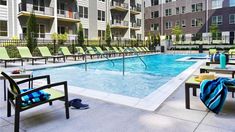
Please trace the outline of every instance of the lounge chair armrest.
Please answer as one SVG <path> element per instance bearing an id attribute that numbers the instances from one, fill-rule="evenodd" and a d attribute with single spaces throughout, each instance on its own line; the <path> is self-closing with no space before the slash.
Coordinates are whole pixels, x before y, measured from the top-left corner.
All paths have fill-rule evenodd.
<path id="1" fill-rule="evenodd" d="M 50 76 L 49 75 L 45 75 L 43 76 L 39 76 L 26 79 L 16 82 L 18 84 L 20 84 L 32 81 L 34 80 L 47 79 L 47 80 L 50 84 Z"/>
<path id="2" fill-rule="evenodd" d="M 16 96 L 20 98 L 21 97 L 27 95 L 31 93 L 36 92 L 40 90 L 47 89 L 49 89 L 56 86 L 64 85 L 64 90 L 66 90 L 65 92 L 67 92 L 67 85 L 67 81 L 62 81 L 64 82 L 59 82 L 46 85 L 36 88 L 33 89 L 18 95 Z"/>

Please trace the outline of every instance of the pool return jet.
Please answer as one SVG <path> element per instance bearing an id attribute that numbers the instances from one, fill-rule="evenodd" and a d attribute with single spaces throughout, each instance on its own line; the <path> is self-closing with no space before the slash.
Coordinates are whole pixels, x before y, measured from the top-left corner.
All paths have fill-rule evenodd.
<path id="1" fill-rule="evenodd" d="M 125 52 L 129 49 L 125 48 L 122 54 L 123 54 L 122 61 L 123 59 L 123 77 L 125 74 Z M 139 53 L 135 51 L 132 49 L 132 50 L 135 54 L 141 61 L 144 65 L 145 67 L 145 69 L 147 69 L 147 65 L 144 61 L 139 55 Z"/>

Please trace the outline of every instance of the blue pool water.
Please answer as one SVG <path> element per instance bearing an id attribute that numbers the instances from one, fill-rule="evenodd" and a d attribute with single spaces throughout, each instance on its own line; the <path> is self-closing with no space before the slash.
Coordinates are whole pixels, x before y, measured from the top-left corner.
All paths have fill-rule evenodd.
<path id="1" fill-rule="evenodd" d="M 125 76 L 122 75 L 122 60 L 118 59 L 113 61 L 115 65 L 114 65 L 109 61 L 95 62 L 87 64 L 88 68 L 86 72 L 83 64 L 74 65 L 70 66 L 55 68 L 51 68 L 33 71 L 34 76 L 41 75 L 50 74 L 53 81 L 62 81 L 67 80 L 69 85 L 90 89 L 106 92 L 124 95 L 133 97 L 142 98 L 148 95 L 164 84 L 171 79 L 176 76 L 196 62 L 178 62 L 175 60 L 188 56 L 196 56 L 194 55 L 180 55 L 162 54 L 154 55 L 141 57 L 147 65 L 147 70 L 141 61 L 137 57 L 125 59 Z"/>

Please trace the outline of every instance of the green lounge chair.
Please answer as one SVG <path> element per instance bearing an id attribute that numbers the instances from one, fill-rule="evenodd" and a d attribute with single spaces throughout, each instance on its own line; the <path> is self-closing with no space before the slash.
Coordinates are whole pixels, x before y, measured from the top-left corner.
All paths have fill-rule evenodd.
<path id="1" fill-rule="evenodd" d="M 211 55 L 217 53 L 217 49 L 209 49 L 209 55 Z"/>
<path id="2" fill-rule="evenodd" d="M 85 52 L 83 48 L 81 47 L 75 47 L 77 51 L 78 54 L 85 55 Z"/>
<path id="3" fill-rule="evenodd" d="M 88 54 L 89 56 L 90 54 L 91 60 L 93 56 L 97 56 L 101 54 L 97 53 L 96 53 L 92 47 L 86 47 Z"/>
<path id="4" fill-rule="evenodd" d="M 60 47 L 59 50 L 66 58 L 69 57 L 73 57 L 76 62 L 76 58 L 78 57 L 78 58 L 82 56 L 80 55 L 73 54 L 69 51 L 68 47 Z"/>
<path id="5" fill-rule="evenodd" d="M 134 51 L 136 52 L 140 52 L 138 48 L 137 47 L 133 47 Z"/>
<path id="6" fill-rule="evenodd" d="M 151 52 L 148 47 L 143 47 L 145 48 L 147 52 Z"/>
<path id="7" fill-rule="evenodd" d="M 117 47 L 112 47 L 114 51 L 115 54 L 119 54 L 119 56 L 122 54 L 118 49 Z"/>
<path id="8" fill-rule="evenodd" d="M 143 47 L 140 48 L 145 52 L 147 52 L 147 50 Z"/>
<path id="9" fill-rule="evenodd" d="M 34 65 L 34 61 L 43 59 L 44 61 L 45 59 L 45 65 L 47 62 L 47 58 L 45 57 L 38 57 L 32 56 L 32 55 L 29 49 L 27 48 L 29 47 L 17 47 L 18 50 L 22 59 L 32 60 L 32 65 Z"/>
<path id="10" fill-rule="evenodd" d="M 232 55 L 235 55 L 235 49 L 230 49 L 229 52 L 229 56 L 230 54 L 232 58 Z"/>
<path id="11" fill-rule="evenodd" d="M 48 47 L 42 46 L 44 47 L 38 47 L 39 50 L 42 56 L 48 58 L 52 58 L 53 59 L 53 63 L 55 63 L 55 60 L 58 59 L 62 58 L 64 61 L 65 63 L 65 56 L 61 55 L 59 55 L 53 56 L 49 50 Z"/>
<path id="12" fill-rule="evenodd" d="M 121 47 L 119 47 L 119 51 L 123 53 L 124 53 L 125 50 Z"/>
<path id="13" fill-rule="evenodd" d="M 112 55 L 116 56 L 114 55 L 116 54 L 114 50 L 110 50 L 112 49 L 109 47 L 105 47 L 105 48 L 108 54 L 109 52 L 110 56 Z"/>
<path id="14" fill-rule="evenodd" d="M 144 53 L 146 51 L 143 51 L 141 47 L 136 47 L 138 48 L 140 52 Z"/>
<path id="15" fill-rule="evenodd" d="M 15 132 L 19 132 L 20 120 L 20 112 L 36 107 L 43 104 L 48 103 L 49 103 L 51 106 L 53 101 L 58 101 L 56 100 L 64 101 L 65 105 L 65 109 L 66 119 L 69 119 L 69 109 L 68 94 L 67 83 L 65 80 L 64 82 L 50 83 L 50 76 L 48 75 L 44 76 L 40 76 L 27 79 L 16 82 L 10 76 L 3 72 L 1 74 L 8 80 L 10 84 L 7 93 L 8 91 L 7 104 L 7 117 L 10 117 L 11 115 L 11 108 L 12 106 L 15 110 L 14 121 L 14 130 Z M 47 93 L 50 94 L 49 99 L 33 103 L 34 104 L 29 104 L 23 105 L 22 102 L 22 97 L 24 97 L 35 92 L 39 92 L 37 91 L 42 90 Z M 36 80 L 41 80 L 43 79 L 47 81 L 47 85 L 41 86 L 37 88 L 33 88 L 33 89 L 23 93 L 20 90 L 19 85 L 32 82 Z M 64 92 L 58 91 L 52 88 L 55 87 L 59 87 L 62 86 L 64 87 Z"/>
<path id="16" fill-rule="evenodd" d="M 0 61 L 3 61 L 5 66 L 6 67 L 7 67 L 7 63 L 10 62 L 21 61 L 21 66 L 23 66 L 23 59 L 19 58 L 10 58 L 5 47 L 0 47 Z"/>

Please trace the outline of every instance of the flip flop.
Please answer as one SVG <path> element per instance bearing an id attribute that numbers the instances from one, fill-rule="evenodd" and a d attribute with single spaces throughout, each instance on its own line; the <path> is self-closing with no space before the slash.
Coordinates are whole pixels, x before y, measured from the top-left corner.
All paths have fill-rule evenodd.
<path id="1" fill-rule="evenodd" d="M 69 102 L 69 106 L 72 106 L 73 108 L 82 110 L 90 108 L 89 107 L 89 105 L 87 104 L 82 104 L 81 101 L 83 100 L 79 99 L 74 99 L 70 101 Z"/>

